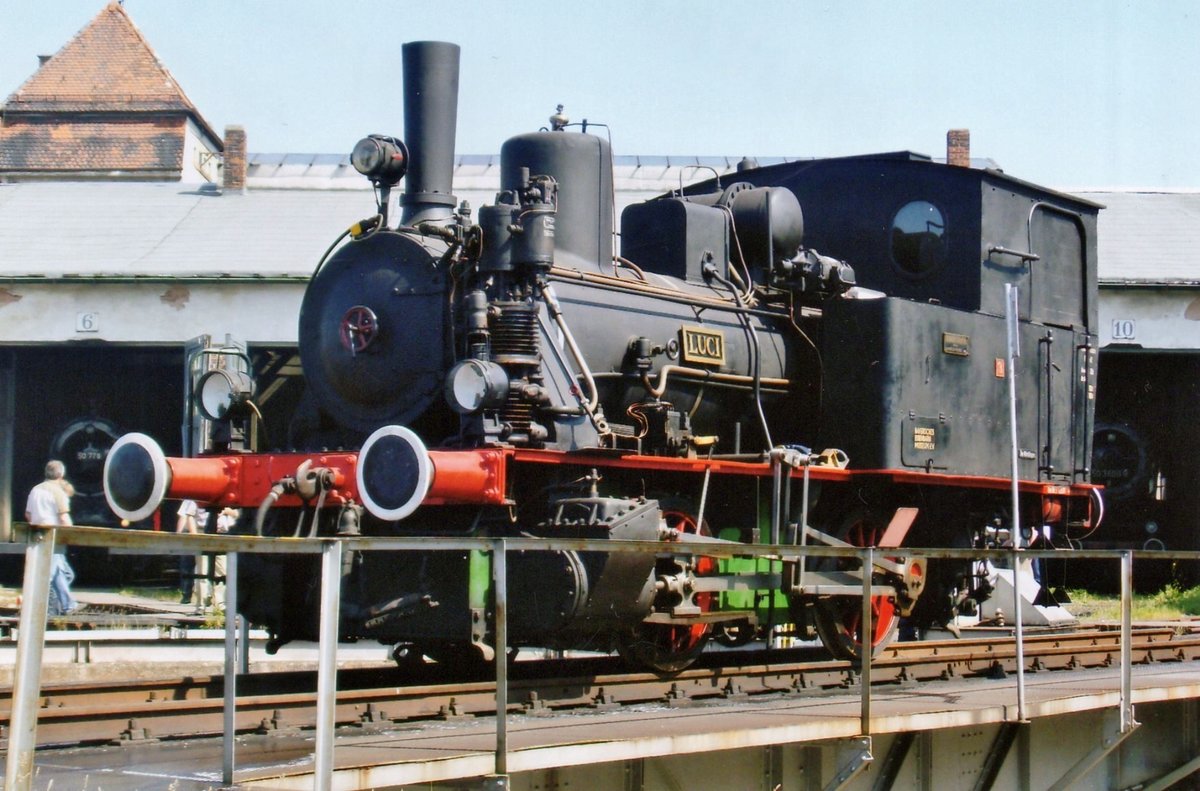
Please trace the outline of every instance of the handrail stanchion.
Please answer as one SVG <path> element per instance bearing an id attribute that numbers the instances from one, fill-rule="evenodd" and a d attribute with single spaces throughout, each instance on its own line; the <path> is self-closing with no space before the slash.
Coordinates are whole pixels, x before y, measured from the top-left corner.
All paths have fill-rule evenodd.
<path id="1" fill-rule="evenodd" d="M 1020 590 L 1019 550 L 1022 542 L 1019 489 L 1019 447 L 1017 417 L 1017 359 L 1020 355 L 1019 332 L 1019 288 L 1009 282 L 1005 287 L 1006 358 L 1008 393 L 1011 463 L 1011 515 L 1010 530 L 1012 550 L 1011 557 L 1011 569 L 1013 581 L 1017 676 L 1017 717 L 1019 722 L 1025 722 L 1024 648 L 1023 641 L 1023 623 Z"/>
<path id="2" fill-rule="evenodd" d="M 40 694 L 40 681 L 53 553 L 56 539 L 56 529 L 30 531 L 26 552 L 18 642 L 9 726 L 9 735 L 4 788 L 10 791 L 28 791 L 32 786 Z"/>
<path id="3" fill-rule="evenodd" d="M 226 558 L 224 646 L 225 650 L 224 666 L 223 757 L 223 785 L 234 786 L 236 727 L 236 676 L 239 671 L 246 672 L 247 668 L 243 666 L 239 668 L 237 637 L 238 628 L 237 603 L 237 552 L 228 552 Z"/>
<path id="4" fill-rule="evenodd" d="M 340 596 L 343 541 L 334 539 L 324 542 L 322 554 L 322 571 L 317 698 L 317 710 L 314 790 L 319 791 L 331 791 L 332 783 L 336 702 L 336 658 L 339 635 Z"/>
<path id="5" fill-rule="evenodd" d="M 508 651 L 507 620 L 507 568 L 506 543 L 504 539 L 494 540 L 492 550 L 495 611 L 496 716 L 496 733 L 495 774 L 501 778 L 507 777 L 507 726 L 508 680 L 507 655 Z"/>
<path id="6" fill-rule="evenodd" d="M 1131 551 L 1127 550 L 1121 552 L 1120 562 L 1121 576 L 1121 620 L 1120 653 L 1121 670 L 1120 675 L 1120 730 L 1122 734 L 1129 732 L 1134 726 L 1131 686 L 1132 664 L 1132 568 L 1133 556 Z"/>
<path id="7" fill-rule="evenodd" d="M 1020 588 L 1020 571 L 1019 566 L 1020 560 L 1019 539 L 1014 536 L 1010 563 L 1013 576 L 1015 622 L 1017 693 L 1017 722 L 1026 722 L 1026 701 L 1023 623 Z"/>
<path id="8" fill-rule="evenodd" d="M 861 626 L 862 632 L 861 666 L 860 670 L 861 700 L 860 733 L 865 736 L 870 736 L 872 658 L 874 629 L 872 605 L 873 549 L 869 546 L 862 551 L 863 585 Z"/>

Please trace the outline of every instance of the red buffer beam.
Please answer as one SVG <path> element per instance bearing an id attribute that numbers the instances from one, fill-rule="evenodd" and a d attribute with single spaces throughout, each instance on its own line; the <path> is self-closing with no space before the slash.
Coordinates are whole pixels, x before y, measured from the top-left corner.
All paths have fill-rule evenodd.
<path id="1" fill-rule="evenodd" d="M 385 519 L 402 519 L 421 505 L 454 504 L 505 505 L 507 453 L 500 450 L 429 451 L 410 430 L 390 425 L 374 433 L 360 452 L 248 454 L 234 454 L 193 458 L 167 457 L 156 442 L 144 434 L 127 434 L 115 443 L 106 460 L 104 475 L 106 499 L 117 515 L 131 522 L 149 517 L 165 499 L 190 499 L 209 505 L 256 508 L 274 492 L 278 506 L 298 506 L 316 499 L 324 491 L 324 503 L 330 507 L 362 501 L 373 514 Z"/>

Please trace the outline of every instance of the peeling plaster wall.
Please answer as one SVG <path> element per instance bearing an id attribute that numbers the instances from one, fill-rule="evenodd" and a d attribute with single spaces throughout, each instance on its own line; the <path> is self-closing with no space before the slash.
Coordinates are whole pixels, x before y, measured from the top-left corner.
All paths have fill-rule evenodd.
<path id="1" fill-rule="evenodd" d="M 157 344 L 182 342 L 201 333 L 229 333 L 250 343 L 294 344 L 305 282 L 192 281 L 182 280 L 127 283 L 43 281 L 9 281 L 0 285 L 0 343 L 52 343 L 86 340 Z M 1200 288 L 1135 288 L 1110 286 L 1100 289 L 1098 333 L 1102 347 L 1114 344 L 1137 346 L 1149 349 L 1200 350 Z"/>
<path id="2" fill-rule="evenodd" d="M 204 282 L 180 280 L 137 283 L 11 281 L 0 287 L 0 345 L 102 341 L 141 344 L 179 344 L 204 332 L 220 337 L 227 333 L 252 344 L 290 345 L 296 343 L 298 317 L 305 286 L 303 281 L 267 284 L 236 282 Z"/>
<path id="3" fill-rule="evenodd" d="M 1099 307 L 1099 333 L 1101 347 L 1117 344 L 1141 347 L 1147 349 L 1180 350 L 1200 350 L 1200 288 L 1171 287 L 1149 288 L 1110 287 L 1101 288 Z"/>

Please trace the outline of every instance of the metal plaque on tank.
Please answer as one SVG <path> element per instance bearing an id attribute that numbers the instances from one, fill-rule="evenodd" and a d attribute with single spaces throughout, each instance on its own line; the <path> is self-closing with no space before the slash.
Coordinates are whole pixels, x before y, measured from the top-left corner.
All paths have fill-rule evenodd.
<path id="1" fill-rule="evenodd" d="M 969 356 L 970 352 L 970 337 L 964 334 L 948 332 L 942 332 L 942 349 L 945 354 L 964 357 Z"/>
<path id="2" fill-rule="evenodd" d="M 945 421 L 940 418 L 915 415 L 909 415 L 903 422 L 903 442 L 901 450 L 902 460 L 905 466 L 914 467 L 923 467 L 927 469 L 945 469 L 944 453 L 947 447 L 949 436 L 949 427 Z"/>
<path id="3" fill-rule="evenodd" d="M 682 357 L 684 361 L 691 363 L 714 365 L 723 365 L 725 361 L 725 341 L 723 332 L 694 327 L 683 326 L 680 330 L 681 338 Z"/>

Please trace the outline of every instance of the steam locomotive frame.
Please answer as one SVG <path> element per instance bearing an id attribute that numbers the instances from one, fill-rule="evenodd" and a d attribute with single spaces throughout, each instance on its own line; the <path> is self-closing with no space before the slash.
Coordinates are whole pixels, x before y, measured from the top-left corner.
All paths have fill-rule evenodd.
<path id="1" fill-rule="evenodd" d="M 459 48 L 424 41 L 404 46 L 406 138 L 372 135 L 359 142 L 350 159 L 377 189 L 376 214 L 352 227 L 316 267 L 299 316 L 300 353 L 311 400 L 292 422 L 293 452 L 257 453 L 244 448 L 254 414 L 253 383 L 232 356 L 195 382 L 196 405 L 212 423 L 209 450 L 195 458 L 167 458 L 150 437 L 129 434 L 114 445 L 104 470 L 109 504 L 125 519 L 143 518 L 168 497 L 250 509 L 246 527 L 265 535 L 537 536 L 662 541 L 662 554 L 525 552 L 509 560 L 509 644 L 565 648 L 617 648 L 639 664 L 670 673 L 692 662 L 710 636 L 733 646 L 786 626 L 850 658 L 888 643 L 903 617 L 919 627 L 975 612 L 993 588 L 988 564 L 905 559 L 903 546 L 996 547 L 1020 537 L 1052 543 L 1094 526 L 1096 494 L 1088 482 L 1096 365 L 1096 205 L 991 171 L 948 166 L 908 153 L 797 162 L 742 171 L 625 209 L 615 255 L 611 150 L 606 140 L 574 128 L 560 111 L 542 131 L 511 138 L 501 149 L 501 193 L 474 216 L 451 195 Z M 349 555 L 343 566 L 341 635 L 395 644 L 397 657 L 486 658 L 493 640 L 490 561 L 482 552 Z M 309 559 L 265 557 L 243 565 L 239 609 L 280 641 L 316 636 L 319 575 Z M 721 561 L 671 550 L 679 541 L 886 547 L 872 571 L 874 630 L 861 633 L 862 571 L 831 562 Z M 1011 512 L 1006 376 L 1019 372 L 1019 524 Z M 1004 285 L 1020 289 L 1020 372 L 1006 370 Z M 404 179 L 400 222 L 389 222 L 390 192 Z"/>

